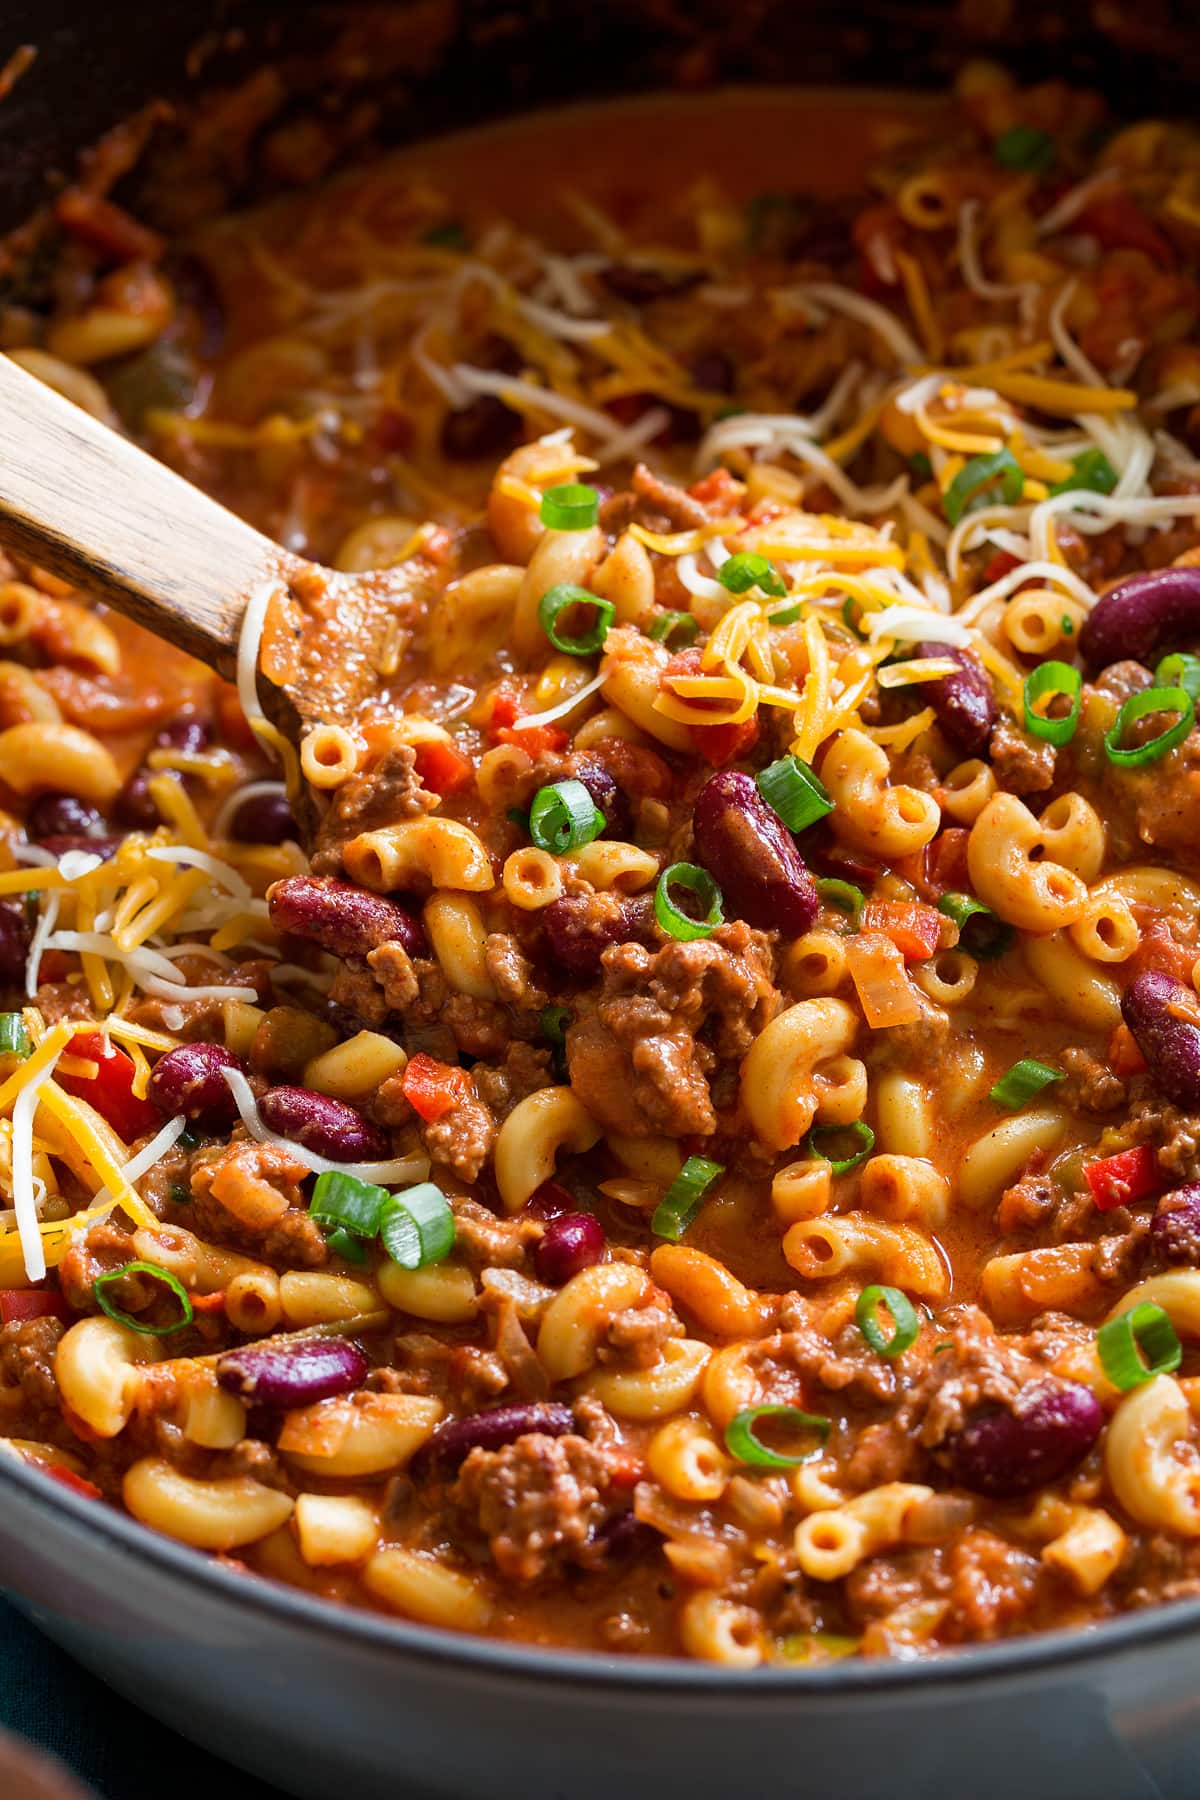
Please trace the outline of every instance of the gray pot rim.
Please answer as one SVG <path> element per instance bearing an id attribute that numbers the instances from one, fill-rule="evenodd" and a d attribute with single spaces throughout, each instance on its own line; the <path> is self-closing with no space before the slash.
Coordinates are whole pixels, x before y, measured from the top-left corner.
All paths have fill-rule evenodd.
<path id="1" fill-rule="evenodd" d="M 654 1690 L 736 1700 L 744 1695 L 791 1697 L 890 1693 L 915 1687 L 964 1687 L 1069 1664 L 1077 1667 L 1137 1649 L 1200 1635 L 1200 1598 L 1152 1607 L 1090 1628 L 1054 1630 L 912 1661 L 856 1660 L 796 1669 L 773 1666 L 740 1671 L 684 1660 L 605 1656 L 597 1652 L 548 1649 L 450 1632 L 328 1601 L 271 1579 L 230 1570 L 201 1552 L 163 1536 L 106 1503 L 76 1495 L 49 1476 L 13 1457 L 0 1456 L 0 1498 L 5 1487 L 22 1492 L 86 1534 L 106 1539 L 111 1549 L 251 1612 L 368 1650 L 385 1650 L 521 1682 L 644 1692 Z"/>

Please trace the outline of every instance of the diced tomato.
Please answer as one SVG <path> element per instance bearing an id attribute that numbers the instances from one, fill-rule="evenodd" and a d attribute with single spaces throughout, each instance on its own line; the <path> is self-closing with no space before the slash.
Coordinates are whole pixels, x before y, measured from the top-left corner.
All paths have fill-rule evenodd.
<path id="1" fill-rule="evenodd" d="M 740 485 L 728 469 L 722 466 L 702 478 L 689 488 L 690 496 L 713 512 L 735 511 L 740 494 Z"/>
<path id="2" fill-rule="evenodd" d="M 924 961 L 934 954 L 940 942 L 943 916 L 937 909 L 917 903 L 897 902 L 885 900 L 869 900 L 863 910 L 862 926 L 864 930 L 880 932 L 891 940 L 901 952 L 906 962 Z"/>
<path id="3" fill-rule="evenodd" d="M 524 750 L 534 759 L 543 754 L 550 754 L 563 750 L 569 741 L 567 732 L 553 726 L 538 726 L 522 727 L 518 725 L 501 729 L 495 734 L 501 742 L 510 743 Z"/>
<path id="4" fill-rule="evenodd" d="M 435 741 L 417 745 L 415 753 L 416 769 L 427 789 L 444 797 L 455 793 L 470 785 L 474 772 L 470 759 L 450 743 Z"/>
<path id="5" fill-rule="evenodd" d="M 1174 263 L 1174 253 L 1171 244 L 1155 226 L 1135 200 L 1123 190 L 1099 194 L 1079 216 L 1078 229 L 1096 238 L 1105 249 L 1128 249 L 1141 251 L 1161 267 L 1171 267 Z"/>
<path id="6" fill-rule="evenodd" d="M 470 1097 L 472 1090 L 469 1074 L 459 1067 L 443 1063 L 420 1051 L 409 1060 L 401 1082 L 402 1092 L 419 1116 L 427 1122 L 435 1121 Z"/>
<path id="7" fill-rule="evenodd" d="M 1109 1211 L 1160 1191 L 1164 1185 L 1158 1169 L 1154 1151 L 1148 1146 L 1139 1146 L 1086 1165 L 1083 1171 L 1098 1211 Z"/>
<path id="8" fill-rule="evenodd" d="M 564 749 L 568 741 L 567 733 L 554 726 L 522 726 L 520 722 L 525 709 L 518 695 L 506 685 L 502 685 L 495 691 L 488 727 L 489 734 L 498 741 L 513 744 L 523 749 L 532 757 Z"/>
<path id="9" fill-rule="evenodd" d="M 1109 1047 L 1107 1060 L 1114 1073 L 1123 1076 L 1143 1072 L 1148 1066 L 1132 1034 L 1124 1023 L 1120 1023 L 1114 1031 Z"/>
<path id="10" fill-rule="evenodd" d="M 1020 559 L 1009 551 L 999 550 L 991 558 L 983 571 L 983 582 L 986 587 L 1001 579 L 1019 565 Z"/>
<path id="11" fill-rule="evenodd" d="M 926 885 L 931 895 L 940 898 L 944 893 L 961 891 L 969 886 L 967 859 L 968 830 L 961 827 L 951 827 L 942 831 L 927 848 L 925 863 Z"/>
<path id="12" fill-rule="evenodd" d="M 1129 962 L 1129 971 L 1132 977 L 1150 970 L 1166 973 L 1190 988 L 1192 971 L 1197 960 L 1196 945 L 1180 942 L 1173 933 L 1166 919 L 1160 915 L 1152 919 L 1143 929 L 1141 940 Z"/>
<path id="13" fill-rule="evenodd" d="M 7 1324 L 26 1321 L 41 1317 L 57 1317 L 65 1320 L 70 1314 L 62 1294 L 56 1291 L 40 1289 L 21 1289 L 17 1290 L 0 1290 L 0 1323 Z"/>
<path id="14" fill-rule="evenodd" d="M 710 726 L 689 725 L 687 728 L 697 751 L 709 763 L 715 767 L 725 764 L 744 752 L 758 738 L 758 720 L 752 717 L 739 724 L 717 724 Z"/>
<path id="15" fill-rule="evenodd" d="M 88 1102 L 127 1143 L 162 1126 L 162 1114 L 149 1100 L 136 1098 L 132 1091 L 135 1069 L 132 1059 L 97 1032 L 78 1032 L 71 1041 L 69 1054 L 99 1064 L 96 1077 L 64 1074 L 58 1076 L 59 1084 L 70 1093 Z"/>
<path id="16" fill-rule="evenodd" d="M 453 551 L 455 540 L 454 533 L 444 526 L 439 526 L 426 534 L 421 547 L 421 554 L 427 559 L 437 563 L 444 563 L 449 560 Z"/>

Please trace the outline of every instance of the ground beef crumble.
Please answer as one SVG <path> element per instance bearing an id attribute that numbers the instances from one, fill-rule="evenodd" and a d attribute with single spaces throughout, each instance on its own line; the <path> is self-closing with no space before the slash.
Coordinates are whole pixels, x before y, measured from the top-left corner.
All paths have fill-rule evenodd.
<path id="1" fill-rule="evenodd" d="M 533 1582 L 580 1558 L 593 1535 L 612 1510 L 613 1493 L 629 1487 L 632 1460 L 625 1450 L 572 1434 L 557 1438 L 533 1433 L 496 1452 L 474 1449 L 466 1459 L 449 1497 L 475 1529 L 486 1538 L 493 1559 L 504 1578 L 523 1583 Z"/>

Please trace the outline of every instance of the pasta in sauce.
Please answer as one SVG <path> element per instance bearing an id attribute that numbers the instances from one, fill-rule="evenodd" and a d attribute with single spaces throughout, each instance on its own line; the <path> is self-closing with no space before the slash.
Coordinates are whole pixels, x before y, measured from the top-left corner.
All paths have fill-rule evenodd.
<path id="1" fill-rule="evenodd" d="M 97 190 L 68 191 L 55 306 L 5 316 L 8 353 L 307 557 L 412 577 L 378 620 L 373 697 L 308 732 L 299 757 L 320 823 L 305 856 L 280 774 L 233 689 L 37 569 L 6 559 L 0 591 L 0 1051 L 0 1414 L 15 1453 L 174 1538 L 334 1599 L 468 1632 L 729 1664 L 925 1653 L 1165 1601 L 1200 1584 L 1200 967 L 1196 699 L 1200 686 L 1196 134 L 1165 123 L 1107 129 L 1096 97 L 972 66 L 944 101 L 729 95 L 577 113 L 388 157 L 311 187 L 300 132 L 294 195 L 182 228 L 173 248 Z M 245 639 L 242 697 L 281 649 L 271 607 Z M 337 651 L 315 616 L 307 653 Z"/>

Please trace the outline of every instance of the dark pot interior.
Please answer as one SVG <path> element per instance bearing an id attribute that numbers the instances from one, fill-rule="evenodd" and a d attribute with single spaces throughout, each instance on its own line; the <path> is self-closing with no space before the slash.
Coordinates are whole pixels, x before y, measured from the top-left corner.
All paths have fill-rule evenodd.
<path id="1" fill-rule="evenodd" d="M 166 96 L 185 105 L 198 88 L 219 86 L 266 64 L 279 68 L 292 105 L 310 104 L 315 90 L 330 108 L 345 109 L 369 97 L 379 108 L 374 141 L 401 141 L 511 112 L 588 95 L 736 81 L 938 86 L 971 56 L 999 57 L 1028 80 L 1063 79 L 1100 86 L 1120 113 L 1185 111 L 1200 60 L 1200 24 L 1190 0 L 1118 0 L 1102 7 L 1078 0 L 1034 7 L 1021 0 L 887 0 L 865 5 L 791 0 L 752 0 L 734 9 L 704 0 L 395 0 L 334 4 L 326 0 L 179 0 L 148 14 L 142 0 L 111 0 L 99 10 L 72 0 L 14 0 L 4 10 L 3 53 L 32 44 L 38 55 L 0 106 L 0 151 L 5 167 L 0 228 L 10 228 L 30 212 L 86 145 L 151 97 Z M 249 191 L 261 181 L 251 156 L 242 177 Z"/>

